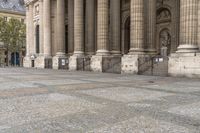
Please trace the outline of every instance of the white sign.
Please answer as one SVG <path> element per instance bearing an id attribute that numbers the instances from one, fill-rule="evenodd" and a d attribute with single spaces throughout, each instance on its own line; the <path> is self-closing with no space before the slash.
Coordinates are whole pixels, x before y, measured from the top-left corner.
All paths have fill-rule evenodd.
<path id="1" fill-rule="evenodd" d="M 163 58 L 159 58 L 159 62 L 163 62 L 165 60 Z"/>
<path id="2" fill-rule="evenodd" d="M 66 64 L 66 63 L 65 59 L 62 59 L 62 66 L 65 66 Z"/>

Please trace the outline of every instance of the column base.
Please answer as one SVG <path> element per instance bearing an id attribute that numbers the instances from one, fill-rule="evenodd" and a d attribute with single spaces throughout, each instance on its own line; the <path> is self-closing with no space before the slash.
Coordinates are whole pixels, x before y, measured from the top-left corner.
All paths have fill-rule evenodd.
<path id="1" fill-rule="evenodd" d="M 178 48 L 177 54 L 178 53 L 192 53 L 199 52 L 199 47 L 196 45 L 188 45 L 184 44 L 186 45 L 180 45 Z"/>
<path id="2" fill-rule="evenodd" d="M 176 54 L 171 54 L 171 56 L 169 58 L 168 71 L 170 76 L 181 77 L 185 77 L 200 78 L 200 61 L 199 63 L 200 57 L 200 53 L 174 53 Z"/>
<path id="3" fill-rule="evenodd" d="M 156 55 L 157 50 L 155 49 L 147 49 L 144 51 L 148 54 L 152 55 Z"/>
<path id="4" fill-rule="evenodd" d="M 66 69 L 66 71 L 69 67 L 69 61 L 68 57 L 64 56 L 54 56 L 53 59 L 53 69 Z"/>
<path id="5" fill-rule="evenodd" d="M 141 48 L 131 48 L 129 51 L 130 56 L 131 55 L 134 55 L 145 54 L 145 49 Z"/>
<path id="6" fill-rule="evenodd" d="M 127 54 L 129 55 L 124 55 L 122 58 L 122 72 L 120 73 L 129 74 L 138 74 L 151 75 L 148 73 L 150 73 L 149 71 L 152 65 L 152 55 L 150 54 Z"/>
<path id="7" fill-rule="evenodd" d="M 139 66 L 138 63 L 139 65 L 138 58 L 139 60 L 139 55 L 132 55 L 128 54 L 130 55 L 124 55 L 122 58 L 122 63 L 121 67 L 122 65 L 122 69 L 121 73 L 128 74 L 138 74 L 139 69 L 138 66 Z"/>
<path id="8" fill-rule="evenodd" d="M 23 67 L 28 68 L 32 67 L 31 64 L 31 58 L 29 56 L 25 56 L 27 57 L 24 57 L 23 62 Z"/>
<path id="9" fill-rule="evenodd" d="M 74 54 L 76 55 L 70 56 L 69 61 L 69 70 L 72 71 L 80 70 L 84 70 L 84 55 L 78 55 Z"/>
<path id="10" fill-rule="evenodd" d="M 121 52 L 119 51 L 113 51 L 115 50 L 111 51 L 111 54 L 115 56 L 116 54 L 116 56 L 120 56 L 121 54 Z"/>
<path id="11" fill-rule="evenodd" d="M 108 56 L 110 54 L 108 50 L 98 50 L 97 53 L 98 56 Z"/>
<path id="12" fill-rule="evenodd" d="M 35 60 L 35 67 L 38 68 L 42 68 L 45 69 L 43 68 L 51 69 L 52 67 L 52 57 L 48 56 L 50 57 L 41 56 L 38 56 Z"/>
<path id="13" fill-rule="evenodd" d="M 99 72 L 114 73 L 121 73 L 121 56 L 104 56 L 94 55 L 96 56 L 92 56 L 91 61 L 91 70 L 95 72 Z"/>

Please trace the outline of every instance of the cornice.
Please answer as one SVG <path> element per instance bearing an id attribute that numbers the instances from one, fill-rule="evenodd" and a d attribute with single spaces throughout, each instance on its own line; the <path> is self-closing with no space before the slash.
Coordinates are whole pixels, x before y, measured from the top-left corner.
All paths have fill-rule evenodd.
<path id="1" fill-rule="evenodd" d="M 26 6 L 27 6 L 39 0 L 24 0 Z"/>

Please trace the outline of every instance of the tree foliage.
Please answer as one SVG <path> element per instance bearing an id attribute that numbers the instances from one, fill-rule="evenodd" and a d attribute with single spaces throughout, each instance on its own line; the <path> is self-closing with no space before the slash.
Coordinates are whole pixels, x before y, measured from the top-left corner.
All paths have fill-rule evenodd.
<path id="1" fill-rule="evenodd" d="M 7 51 L 7 53 L 10 52 L 19 52 L 24 46 L 25 48 L 25 43 L 26 27 L 24 23 L 17 19 L 12 18 L 7 21 L 4 19 L 0 17 L 0 42 L 2 42 Z"/>
<path id="2" fill-rule="evenodd" d="M 9 21 L 6 21 L 2 18 L 0 18 L 0 41 L 4 43 L 4 47 L 6 47 L 8 51 L 12 52 L 16 52 L 20 50 L 22 47 L 26 47 L 24 46 L 25 44 L 25 38 L 26 30 L 25 32 L 26 27 L 25 29 L 25 24 L 19 20 L 18 19 L 14 19 L 14 18 L 9 19 Z"/>

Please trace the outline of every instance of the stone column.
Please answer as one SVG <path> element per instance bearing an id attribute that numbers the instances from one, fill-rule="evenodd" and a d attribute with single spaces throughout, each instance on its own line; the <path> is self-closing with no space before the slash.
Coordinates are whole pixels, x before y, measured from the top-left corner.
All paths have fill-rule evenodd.
<path id="1" fill-rule="evenodd" d="M 26 57 L 24 58 L 23 65 L 25 67 L 31 67 L 31 61 L 30 57 L 32 53 L 31 54 L 33 43 L 33 37 L 32 39 L 33 33 L 33 6 L 30 2 L 28 6 L 27 4 L 26 11 Z M 9 61 L 9 58 L 8 59 Z"/>
<path id="2" fill-rule="evenodd" d="M 56 56 L 65 56 L 65 0 L 57 0 L 57 24 L 56 22 L 57 29 L 56 27 L 57 31 L 57 37 L 56 35 L 57 41 L 57 51 Z"/>
<path id="3" fill-rule="evenodd" d="M 144 5 L 146 1 L 144 3 L 144 0 L 131 0 L 131 23 L 130 28 L 131 32 L 130 39 L 130 47 L 129 54 L 122 57 L 121 70 L 122 73 L 136 74 L 139 72 L 140 68 L 140 64 L 139 59 L 141 59 L 145 58 L 144 51 L 145 36 L 144 31 L 145 27 L 144 29 L 145 23 L 144 18 Z"/>
<path id="4" fill-rule="evenodd" d="M 121 20 L 121 0 L 113 0 L 109 1 L 112 3 L 110 3 L 111 9 L 111 35 L 112 35 L 111 40 L 112 49 L 111 47 L 111 53 L 115 55 L 120 55 L 121 51 L 120 53 L 121 48 L 120 50 L 121 34 L 121 24 L 120 26 Z"/>
<path id="5" fill-rule="evenodd" d="M 147 41 L 146 43 L 148 52 L 153 53 L 157 52 L 156 51 L 156 41 L 155 39 L 156 35 L 155 37 L 156 33 L 155 35 L 156 29 L 156 0 L 148 0 L 147 5 L 147 13 L 146 15 L 147 19 L 146 17 L 147 25 Z"/>
<path id="6" fill-rule="evenodd" d="M 98 13 L 97 18 L 98 16 L 97 21 L 97 55 L 108 55 L 109 53 L 108 48 L 109 50 L 108 45 L 108 38 L 109 32 L 108 34 L 109 28 L 109 24 L 108 26 L 109 19 L 108 21 L 109 13 L 109 1 L 107 0 L 98 0 L 97 7 L 98 5 L 97 10 L 97 15 Z"/>
<path id="7" fill-rule="evenodd" d="M 113 57 L 115 56 L 110 55 L 108 40 L 109 34 L 109 0 L 98 0 L 97 7 L 97 54 L 93 56 L 92 55 L 90 67 L 92 71 L 99 72 L 107 72 L 120 73 L 121 69 L 121 57 L 119 56 Z M 112 2 L 120 2 L 117 0 L 115 1 Z M 115 23 L 116 25 L 120 23 Z M 114 27 L 117 28 L 121 28 L 119 27 Z M 115 4 L 117 3 L 113 3 L 111 4 Z M 119 47 L 117 46 L 116 46 L 117 48 Z M 117 18 L 116 15 L 115 17 Z M 117 35 L 119 34 L 114 34 Z M 116 31 L 117 33 L 117 30 Z"/>
<path id="8" fill-rule="evenodd" d="M 71 55 L 73 54 L 74 48 L 74 0 L 68 0 L 68 54 Z"/>
<path id="9" fill-rule="evenodd" d="M 85 43 L 86 41 L 85 48 L 86 54 L 91 55 L 93 55 L 95 52 L 95 14 L 96 16 L 95 8 L 96 0 L 86 0 L 86 39 Z"/>
<path id="10" fill-rule="evenodd" d="M 57 4 L 56 21 L 56 36 L 57 46 L 56 51 L 57 49 L 56 56 L 53 57 L 53 69 L 67 69 L 67 65 L 66 60 L 67 60 L 65 50 L 65 0 L 57 0 Z"/>
<path id="11" fill-rule="evenodd" d="M 34 30 L 33 15 L 33 7 L 32 3 L 30 3 L 29 8 L 29 20 L 27 20 L 29 24 L 28 25 L 29 39 L 28 37 L 29 41 L 28 39 L 29 43 L 28 41 L 29 44 L 30 52 L 31 55 L 35 54 L 35 48 L 36 50 L 34 43 L 34 37 L 33 39 L 34 34 Z"/>
<path id="12" fill-rule="evenodd" d="M 130 54 L 134 54 L 137 53 L 135 54 L 142 53 L 144 50 L 144 46 L 143 48 L 144 44 L 144 0 L 131 0 L 131 39 Z"/>
<path id="13" fill-rule="evenodd" d="M 44 0 L 43 7 L 43 20 L 44 24 L 43 22 L 44 26 L 44 56 L 47 57 L 51 57 L 51 12 L 50 8 L 51 10 L 50 4 L 50 0 Z"/>
<path id="14" fill-rule="evenodd" d="M 69 70 L 77 70 L 78 68 L 83 69 L 83 65 L 84 51 L 84 1 L 82 0 L 74 0 L 74 54 L 69 59 Z"/>
<path id="15" fill-rule="evenodd" d="M 180 45 L 177 52 L 183 53 L 185 52 L 190 53 L 194 52 L 198 52 L 199 50 L 197 43 L 197 38 L 198 30 L 197 25 L 198 27 L 198 0 L 180 0 Z"/>
<path id="16" fill-rule="evenodd" d="M 198 33 L 200 33 L 200 17 L 198 17 Z M 198 3 L 198 16 L 200 16 L 200 0 Z M 200 50 L 200 34 L 198 34 L 198 44 Z"/>
<path id="17" fill-rule="evenodd" d="M 31 45 L 30 36 L 30 27 L 31 29 L 30 25 L 31 15 L 32 10 L 31 12 L 32 9 L 32 5 L 28 5 L 26 8 L 26 26 L 27 24 L 26 29 L 26 56 L 30 56 L 30 43 Z"/>
<path id="18" fill-rule="evenodd" d="M 200 1 L 198 0 L 180 0 L 180 45 L 179 45 L 177 53 L 171 54 L 169 58 L 168 65 L 168 75 L 173 76 L 193 77 L 197 78 L 200 74 L 200 70 L 199 68 L 200 64 L 199 59 L 200 61 L 200 57 L 198 45 L 198 16 L 198 6 Z"/>
<path id="19" fill-rule="evenodd" d="M 83 55 L 84 53 L 84 1 L 82 0 L 74 0 L 74 55 Z"/>
<path id="20" fill-rule="evenodd" d="M 39 32 L 40 36 L 39 38 L 40 40 L 40 55 L 43 55 L 44 51 L 44 36 L 42 35 L 44 35 L 43 20 L 43 0 L 38 1 L 40 2 L 39 5 L 39 19 L 40 33 Z"/>

